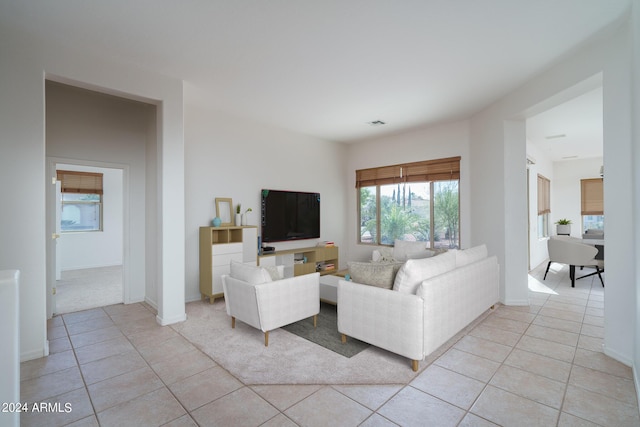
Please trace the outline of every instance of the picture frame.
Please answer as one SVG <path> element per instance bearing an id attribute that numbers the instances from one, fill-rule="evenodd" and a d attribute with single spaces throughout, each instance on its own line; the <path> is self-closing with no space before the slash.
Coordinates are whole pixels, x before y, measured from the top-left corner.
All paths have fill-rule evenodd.
<path id="1" fill-rule="evenodd" d="M 220 218 L 221 222 L 221 226 L 233 226 L 233 207 L 232 198 L 215 198 L 216 212 L 216 216 Z"/>

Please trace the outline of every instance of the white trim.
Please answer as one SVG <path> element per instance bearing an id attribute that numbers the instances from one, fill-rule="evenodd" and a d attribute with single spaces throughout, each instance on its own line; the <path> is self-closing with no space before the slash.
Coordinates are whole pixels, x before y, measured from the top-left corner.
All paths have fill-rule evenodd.
<path id="1" fill-rule="evenodd" d="M 633 367 L 633 360 L 625 357 L 620 353 L 616 351 L 613 350 L 605 345 L 603 345 L 603 350 L 604 354 L 625 365 L 631 367 Z"/>
<path id="2" fill-rule="evenodd" d="M 166 318 L 164 319 L 158 315 L 156 316 L 156 320 L 159 325 L 164 326 L 170 325 L 176 323 L 182 322 L 187 320 L 187 316 L 185 312 L 184 314 L 177 316 L 172 317 L 174 318 Z"/>
<path id="3" fill-rule="evenodd" d="M 529 300 L 514 299 L 512 300 L 507 300 L 501 303 L 504 305 L 507 306 L 529 306 L 530 304 Z"/>
<path id="4" fill-rule="evenodd" d="M 55 172 L 57 165 L 62 164 L 111 169 L 117 169 L 122 171 L 122 184 L 123 228 L 122 232 L 123 234 L 122 263 L 123 267 L 122 278 L 122 299 L 125 305 L 135 301 L 131 301 L 130 293 L 131 293 L 130 285 L 131 281 L 130 276 L 130 266 L 131 262 L 129 249 L 130 243 L 130 166 L 125 164 L 86 160 L 47 156 L 47 162 L 49 166 L 49 170 Z M 47 318 L 51 318 L 50 305 L 48 302 L 47 307 Z M 53 251 L 52 245 L 47 245 L 47 251 Z M 47 210 L 51 209 L 50 202 L 47 198 Z M 47 299 L 49 299 L 50 292 L 47 292 Z M 47 181 L 51 178 L 47 176 Z M 55 253 L 50 255 L 54 257 Z"/>

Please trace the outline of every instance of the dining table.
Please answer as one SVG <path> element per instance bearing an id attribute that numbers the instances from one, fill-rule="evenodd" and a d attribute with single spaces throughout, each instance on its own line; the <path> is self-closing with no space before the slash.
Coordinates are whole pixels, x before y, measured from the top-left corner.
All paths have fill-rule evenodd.
<path id="1" fill-rule="evenodd" d="M 595 259 L 602 260 L 604 260 L 604 239 L 587 238 L 583 238 L 582 243 L 594 246 L 598 249 L 598 253 L 596 254 Z"/>

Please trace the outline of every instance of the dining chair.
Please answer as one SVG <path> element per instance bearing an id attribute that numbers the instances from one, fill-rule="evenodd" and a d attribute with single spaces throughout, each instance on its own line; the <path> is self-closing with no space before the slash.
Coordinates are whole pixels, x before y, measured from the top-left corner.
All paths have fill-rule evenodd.
<path id="1" fill-rule="evenodd" d="M 553 236 L 547 241 L 549 256 L 549 260 L 543 280 L 545 280 L 551 265 L 554 262 L 569 265 L 570 271 L 571 286 L 575 288 L 575 280 L 597 274 L 604 288 L 604 283 L 601 274 L 604 269 L 604 260 L 596 259 L 598 249 L 594 246 L 581 243 L 579 239 L 561 236 Z M 581 276 L 576 278 L 575 269 L 576 266 L 585 267 L 594 267 L 596 271 L 587 275 Z"/>

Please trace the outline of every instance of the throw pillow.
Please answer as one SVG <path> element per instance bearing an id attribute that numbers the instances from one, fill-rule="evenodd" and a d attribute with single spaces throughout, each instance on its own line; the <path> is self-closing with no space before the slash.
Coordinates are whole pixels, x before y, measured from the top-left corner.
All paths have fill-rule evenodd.
<path id="1" fill-rule="evenodd" d="M 437 253 L 429 249 L 424 249 L 416 251 L 412 252 L 408 252 L 406 255 L 406 259 L 417 259 L 428 258 L 433 256 Z"/>
<path id="2" fill-rule="evenodd" d="M 456 268 L 456 258 L 454 252 L 449 251 L 445 253 L 434 257 L 419 259 L 409 259 L 400 269 L 397 274 L 394 282 L 393 289 L 399 292 L 406 293 L 415 294 L 421 282 L 427 279 L 452 270 Z"/>
<path id="3" fill-rule="evenodd" d="M 264 266 L 263 268 L 268 272 L 270 276 L 273 281 L 280 280 L 284 278 L 284 265 L 278 265 L 276 266 Z"/>
<path id="4" fill-rule="evenodd" d="M 244 281 L 251 284 L 259 284 L 273 281 L 265 268 L 246 264 L 232 260 L 230 266 L 230 274 L 233 278 Z"/>
<path id="5" fill-rule="evenodd" d="M 407 254 L 426 250 L 426 242 L 422 241 L 415 241 L 395 240 L 394 244 L 393 253 L 393 258 L 399 261 L 403 261 L 407 259 Z"/>
<path id="6" fill-rule="evenodd" d="M 380 248 L 372 251 L 372 261 L 375 262 L 394 262 L 393 253 L 392 248 L 382 247 Z"/>
<path id="7" fill-rule="evenodd" d="M 483 244 L 478 246 L 471 248 L 463 250 L 457 250 L 453 251 L 456 257 L 456 268 L 464 266 L 483 259 L 487 257 L 488 255 L 487 249 L 485 244 Z"/>
<path id="8" fill-rule="evenodd" d="M 348 263 L 350 276 L 352 281 L 357 283 L 374 286 L 387 289 L 391 289 L 394 279 L 394 264 L 388 263 L 353 262 Z"/>

